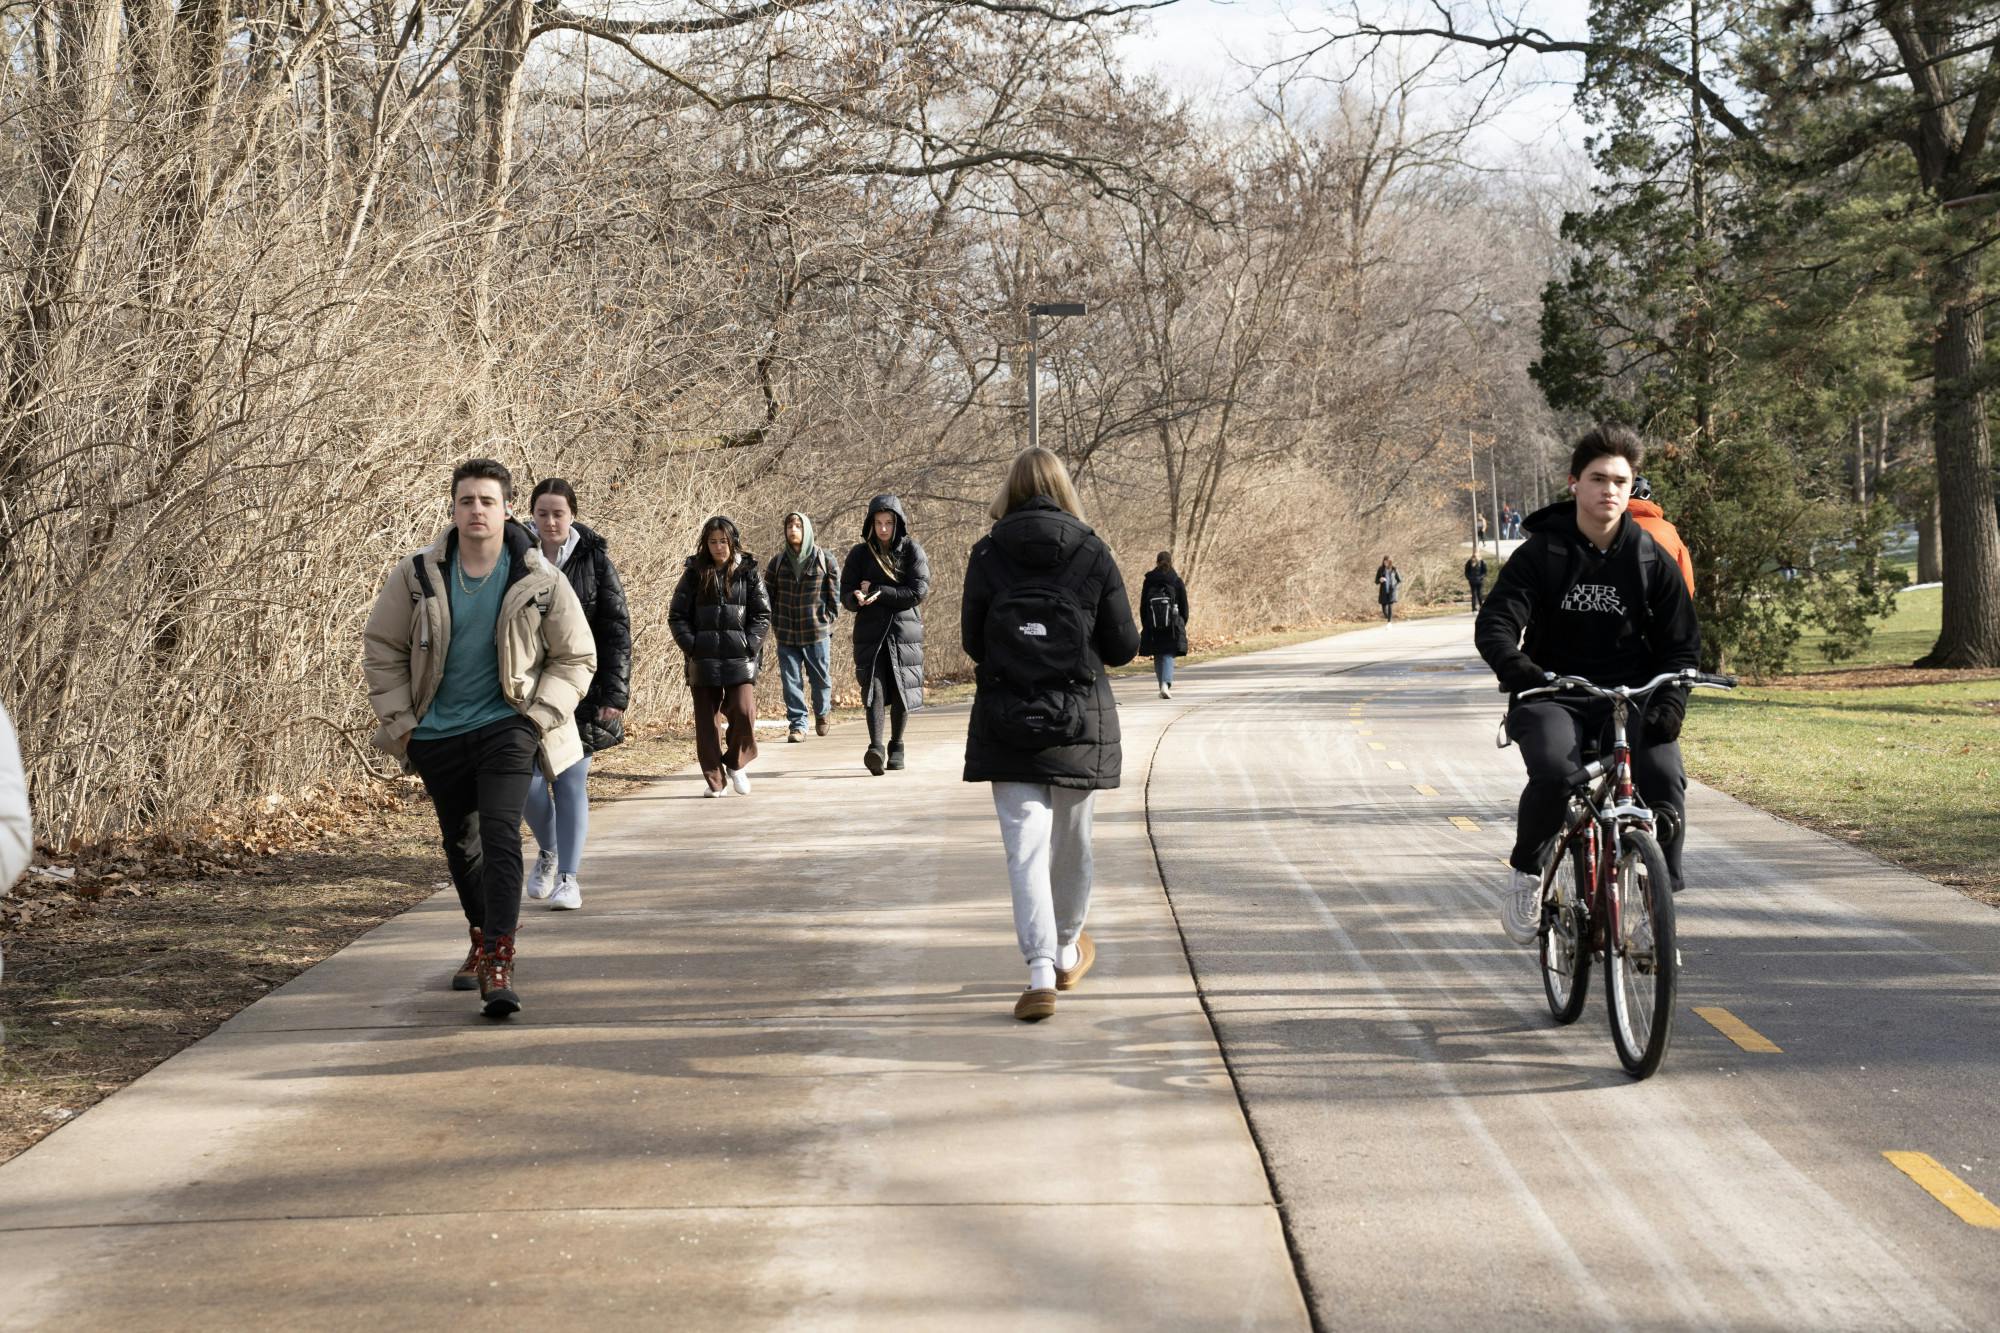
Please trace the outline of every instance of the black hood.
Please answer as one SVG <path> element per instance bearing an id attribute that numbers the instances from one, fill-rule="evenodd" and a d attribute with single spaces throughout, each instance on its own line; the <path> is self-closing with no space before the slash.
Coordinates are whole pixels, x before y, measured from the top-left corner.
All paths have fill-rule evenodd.
<path id="1" fill-rule="evenodd" d="M 1046 497 L 1034 496 L 1023 502 L 995 524 L 991 533 L 992 539 L 1009 561 L 1024 571 L 1044 571 L 1063 567 L 1092 533 L 1091 528 Z"/>
<path id="2" fill-rule="evenodd" d="M 608 550 L 608 541 L 600 533 L 581 523 L 572 523 L 572 531 L 577 535 L 578 543 L 575 554 L 581 554 L 596 550 Z"/>
<path id="3" fill-rule="evenodd" d="M 900 540 L 907 535 L 908 522 L 898 497 L 892 494 L 885 493 L 876 496 L 871 500 L 864 520 L 861 538 L 863 542 L 868 541 L 871 534 L 873 517 L 879 512 L 887 511 L 895 515 L 897 522 L 896 539 Z"/>

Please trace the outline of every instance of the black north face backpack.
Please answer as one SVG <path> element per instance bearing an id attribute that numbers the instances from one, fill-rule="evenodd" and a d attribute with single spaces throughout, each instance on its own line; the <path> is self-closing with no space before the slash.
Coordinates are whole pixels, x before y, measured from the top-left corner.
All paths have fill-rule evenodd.
<path id="1" fill-rule="evenodd" d="M 1041 749 L 1082 741 L 1086 733 L 1086 710 L 1096 675 L 1091 639 L 1093 617 L 1078 595 L 1093 566 L 1088 548 L 1074 554 L 1063 569 L 1024 579 L 995 543 L 989 550 L 1005 581 L 1004 589 L 988 607 L 984 624 L 986 655 L 976 670 L 980 687 L 975 706 L 981 732 L 1020 749 Z"/>

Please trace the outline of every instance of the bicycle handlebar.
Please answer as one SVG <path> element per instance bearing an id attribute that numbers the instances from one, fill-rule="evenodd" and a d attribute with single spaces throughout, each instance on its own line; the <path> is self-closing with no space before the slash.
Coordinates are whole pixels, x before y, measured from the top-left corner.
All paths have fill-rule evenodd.
<path id="1" fill-rule="evenodd" d="M 1666 684 L 1684 684 L 1692 688 L 1733 689 L 1738 683 L 1735 677 L 1703 672 L 1693 667 L 1676 671 L 1663 673 L 1642 686 L 1601 687 L 1581 677 L 1549 675 L 1549 684 L 1517 693 L 1515 699 L 1526 699 L 1571 690 L 1607 699 L 1622 698 L 1629 700 L 1643 697 Z"/>

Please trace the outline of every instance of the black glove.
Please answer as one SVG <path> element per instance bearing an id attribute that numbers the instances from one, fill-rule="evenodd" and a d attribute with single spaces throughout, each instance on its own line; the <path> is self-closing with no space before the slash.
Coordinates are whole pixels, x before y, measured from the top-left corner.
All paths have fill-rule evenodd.
<path id="1" fill-rule="evenodd" d="M 1547 685 L 1547 674 L 1523 653 L 1503 664 L 1497 671 L 1501 688 L 1511 694 Z"/>
<path id="2" fill-rule="evenodd" d="M 1655 692 L 1643 715 L 1645 740 L 1662 744 L 1676 741 L 1682 730 L 1687 701 L 1686 690 L 1676 687 L 1664 686 Z"/>

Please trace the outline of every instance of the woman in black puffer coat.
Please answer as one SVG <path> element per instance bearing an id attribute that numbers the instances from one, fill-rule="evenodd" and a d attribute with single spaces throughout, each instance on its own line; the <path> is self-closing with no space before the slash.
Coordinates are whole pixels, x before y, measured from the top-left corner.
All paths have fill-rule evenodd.
<path id="1" fill-rule="evenodd" d="M 631 636 L 624 589 L 608 555 L 608 543 L 595 531 L 575 521 L 580 508 L 573 488 L 565 479 L 551 477 L 536 484 L 530 502 L 534 532 L 543 558 L 563 573 L 582 606 L 596 646 L 597 668 L 576 710 L 576 722 L 586 757 L 549 781 L 531 782 L 524 813 L 539 850 L 525 885 L 526 895 L 555 909 L 576 909 L 582 905 L 578 879 L 588 827 L 587 776 L 591 754 L 623 742 L 623 715 L 628 702 Z"/>
<path id="2" fill-rule="evenodd" d="M 923 707 L 923 624 L 919 608 L 930 588 L 927 558 L 920 544 L 909 535 L 906 517 L 897 496 L 884 493 L 871 500 L 861 539 L 847 554 L 841 577 L 841 603 L 855 616 L 854 657 L 871 739 L 863 761 L 871 773 L 879 776 L 887 769 L 902 769 L 906 763 L 903 740 L 907 712 Z M 890 731 L 885 750 L 882 734 L 885 711 Z"/>
<path id="3" fill-rule="evenodd" d="M 1059 458 L 1048 450 L 1033 447 L 1017 457 L 992 512 L 997 522 L 971 552 L 964 587 L 960 630 L 964 649 L 979 667 L 966 749 L 965 781 L 990 781 L 1008 861 L 1017 939 L 1029 969 L 1028 987 L 1014 1005 L 1015 1018 L 1033 1022 L 1053 1015 L 1057 989 L 1070 989 L 1091 968 L 1096 948 L 1084 928 L 1091 888 L 1091 815 L 1095 791 L 1119 786 L 1123 755 L 1116 704 L 1105 668 L 1126 664 L 1138 653 L 1139 637 L 1118 566 L 1107 546 L 1082 519 L 1076 492 Z"/>
<path id="4" fill-rule="evenodd" d="M 1144 576 L 1140 601 L 1141 636 L 1140 653 L 1154 658 L 1157 685 L 1162 698 L 1172 698 L 1175 658 L 1188 652 L 1187 623 L 1189 616 L 1189 603 L 1185 584 L 1173 567 L 1171 551 L 1158 552 L 1155 567 Z"/>
<path id="5" fill-rule="evenodd" d="M 754 557 L 742 549 L 737 526 L 725 516 L 714 516 L 704 524 L 696 553 L 689 557 L 669 606 L 669 626 L 676 643 L 686 656 L 685 673 L 694 701 L 697 754 L 710 797 L 750 793 L 747 766 L 756 759 L 754 686 L 771 617 L 769 598 Z M 718 711 L 728 720 L 726 738 L 717 724 Z"/>

